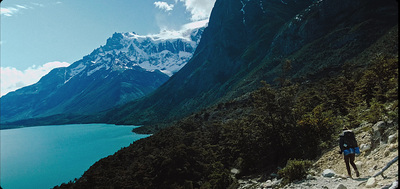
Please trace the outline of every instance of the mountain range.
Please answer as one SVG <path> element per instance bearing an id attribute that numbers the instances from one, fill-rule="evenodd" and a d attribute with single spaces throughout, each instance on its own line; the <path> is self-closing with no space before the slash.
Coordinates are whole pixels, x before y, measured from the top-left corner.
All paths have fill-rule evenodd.
<path id="1" fill-rule="evenodd" d="M 153 91 L 169 79 L 172 75 L 183 67 L 192 56 L 198 44 L 206 22 L 202 22 L 199 26 L 189 28 L 173 33 L 164 31 L 159 34 L 143 36 L 132 33 L 114 33 L 107 41 L 105 45 L 98 48 L 88 55 L 68 67 L 55 69 L 45 76 L 38 82 L 1 97 L 1 122 L 6 122 L 45 117 L 62 114 L 86 115 L 96 113 L 144 96 Z"/>

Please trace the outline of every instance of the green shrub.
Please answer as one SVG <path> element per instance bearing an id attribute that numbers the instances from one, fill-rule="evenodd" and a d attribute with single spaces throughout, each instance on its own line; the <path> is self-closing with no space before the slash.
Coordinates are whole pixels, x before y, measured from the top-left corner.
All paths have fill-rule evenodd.
<path id="1" fill-rule="evenodd" d="M 295 180 L 298 180 L 306 178 L 307 173 L 308 169 L 312 166 L 312 161 L 308 160 L 299 160 L 293 159 L 295 160 L 289 160 L 287 161 L 287 165 L 282 169 L 278 171 L 278 175 L 282 177 L 283 179 L 282 183 L 285 184 L 286 184 Z"/>
<path id="2" fill-rule="evenodd" d="M 365 117 L 366 120 L 371 123 L 375 123 L 381 120 L 383 120 L 383 116 L 386 114 L 384 105 L 375 99 L 373 99 L 371 103 L 371 107 L 370 107 L 369 111 L 365 112 L 367 113 Z"/>

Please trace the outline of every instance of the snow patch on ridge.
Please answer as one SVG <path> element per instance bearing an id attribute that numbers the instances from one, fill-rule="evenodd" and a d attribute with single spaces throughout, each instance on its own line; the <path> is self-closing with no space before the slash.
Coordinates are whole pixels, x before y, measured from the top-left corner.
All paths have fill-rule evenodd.
<path id="1" fill-rule="evenodd" d="M 244 11 L 247 2 L 245 1 L 247 0 L 241 0 L 242 7 L 240 11 L 241 11 L 243 15 L 242 22 L 245 26 L 246 24 L 245 21 L 246 23 L 245 18 L 245 9 Z"/>
<path id="2" fill-rule="evenodd" d="M 83 64 L 79 64 L 78 66 L 72 69 L 71 70 L 69 75 L 71 76 L 69 77 L 75 77 L 73 76 L 77 75 L 83 71 L 86 67 L 87 66 Z"/>
<path id="3" fill-rule="evenodd" d="M 103 65 L 99 66 L 87 72 L 87 76 L 90 76 L 91 75 L 102 68 L 106 67 L 104 66 L 106 65 Z"/>

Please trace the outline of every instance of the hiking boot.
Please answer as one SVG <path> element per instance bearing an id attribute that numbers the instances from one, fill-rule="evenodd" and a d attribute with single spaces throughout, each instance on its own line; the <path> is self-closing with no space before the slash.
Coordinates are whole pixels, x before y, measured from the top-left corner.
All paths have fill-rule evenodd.
<path id="1" fill-rule="evenodd" d="M 356 177 L 357 177 L 361 176 L 359 175 L 359 171 L 358 170 L 354 171 L 356 172 Z"/>

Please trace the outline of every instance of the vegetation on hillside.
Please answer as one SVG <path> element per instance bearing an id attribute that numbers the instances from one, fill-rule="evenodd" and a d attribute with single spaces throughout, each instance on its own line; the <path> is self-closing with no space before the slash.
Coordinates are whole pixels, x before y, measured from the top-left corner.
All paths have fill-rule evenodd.
<path id="1" fill-rule="evenodd" d="M 353 59 L 342 67 L 340 72 L 334 76 L 297 83 L 289 80 L 284 71 L 290 69 L 290 60 L 281 61 L 284 66 L 281 75 L 273 85 L 264 82 L 262 87 L 237 99 L 225 102 L 199 112 L 177 122 L 174 126 L 164 129 L 148 138 L 140 140 L 95 164 L 78 180 L 54 188 L 204 188 L 234 188 L 238 185 L 236 178 L 253 174 L 266 174 L 278 171 L 278 166 L 284 167 L 289 159 L 297 159 L 288 162 L 288 166 L 278 173 L 290 181 L 297 178 L 292 176 L 298 171 L 305 172 L 292 167 L 299 167 L 303 169 L 309 165 L 308 160 L 314 160 L 325 150 L 336 144 L 336 138 L 343 125 L 356 128 L 362 122 L 374 122 L 378 120 L 398 120 L 398 54 L 389 53 L 373 50 L 367 50 L 364 54 L 367 58 Z M 241 171 L 233 177 L 230 171 L 233 167 Z M 397 32 L 394 32 L 385 38 L 397 39 Z M 366 66 L 358 66 L 360 60 L 367 61 Z M 374 45 L 379 46 L 381 42 Z"/>

